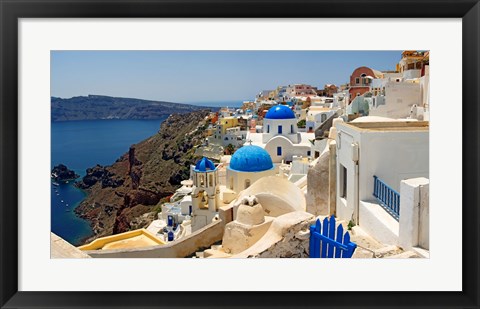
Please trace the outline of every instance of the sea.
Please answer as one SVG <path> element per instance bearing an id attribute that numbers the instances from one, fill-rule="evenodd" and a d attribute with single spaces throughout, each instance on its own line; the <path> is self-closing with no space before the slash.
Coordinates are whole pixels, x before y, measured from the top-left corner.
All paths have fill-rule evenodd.
<path id="1" fill-rule="evenodd" d="M 139 142 L 157 133 L 161 124 L 167 117 L 161 119 L 151 120 L 99 120 L 77 121 L 55 122 L 51 123 L 51 168 L 62 163 L 82 177 L 86 175 L 86 169 L 97 164 L 104 165 L 111 165 L 128 150 L 131 145 Z M 51 184 L 51 231 L 75 246 L 80 245 L 82 240 L 94 234 L 88 222 L 76 216 L 74 210 L 86 196 L 85 192 L 75 187 L 73 181 L 67 183 Z"/>

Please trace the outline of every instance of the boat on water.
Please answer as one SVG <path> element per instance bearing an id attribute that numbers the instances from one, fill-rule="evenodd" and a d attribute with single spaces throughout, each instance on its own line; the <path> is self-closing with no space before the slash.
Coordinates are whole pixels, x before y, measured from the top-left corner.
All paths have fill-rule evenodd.
<path id="1" fill-rule="evenodd" d="M 57 186 L 59 186 L 59 183 L 56 182 L 52 182 L 52 185 Z"/>
<path id="2" fill-rule="evenodd" d="M 61 203 L 64 203 L 63 199 L 62 201 L 61 199 Z"/>

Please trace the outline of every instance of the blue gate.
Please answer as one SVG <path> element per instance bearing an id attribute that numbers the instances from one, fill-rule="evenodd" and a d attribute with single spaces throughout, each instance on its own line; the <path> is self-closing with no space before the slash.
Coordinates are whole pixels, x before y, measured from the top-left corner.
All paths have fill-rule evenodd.
<path id="1" fill-rule="evenodd" d="M 357 246 L 356 244 L 350 241 L 350 236 L 347 230 L 344 235 L 342 224 L 335 229 L 336 223 L 335 219 L 332 215 L 329 220 L 327 217 L 323 221 L 323 228 L 319 219 L 318 218 L 315 225 L 310 226 L 310 258 L 351 258 Z"/>

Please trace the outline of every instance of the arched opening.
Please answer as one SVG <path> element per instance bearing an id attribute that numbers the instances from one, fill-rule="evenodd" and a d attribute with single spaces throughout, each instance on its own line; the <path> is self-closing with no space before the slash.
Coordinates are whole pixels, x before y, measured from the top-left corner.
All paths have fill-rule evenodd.
<path id="1" fill-rule="evenodd" d="M 209 181 L 208 182 L 209 187 L 212 187 L 213 185 L 213 176 L 211 172 L 208 177 Z"/>
<path id="2" fill-rule="evenodd" d="M 232 191 L 233 189 L 233 176 L 231 176 L 229 180 L 229 187 Z"/>
<path id="3" fill-rule="evenodd" d="M 208 208 L 208 196 L 207 196 L 205 191 L 201 190 L 203 191 L 199 191 L 198 196 L 199 201 L 198 202 L 198 209 L 203 209 Z"/>
<path id="4" fill-rule="evenodd" d="M 251 179 L 246 179 L 245 182 L 245 189 L 249 187 L 251 183 L 250 180 Z"/>
<path id="5" fill-rule="evenodd" d="M 205 184 L 205 177 L 202 173 L 200 176 L 199 174 L 199 184 L 200 186 L 204 186 Z"/>

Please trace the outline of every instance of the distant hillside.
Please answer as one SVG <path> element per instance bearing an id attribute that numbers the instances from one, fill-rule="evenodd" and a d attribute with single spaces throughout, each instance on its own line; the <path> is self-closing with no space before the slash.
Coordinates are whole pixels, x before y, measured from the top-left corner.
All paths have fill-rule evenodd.
<path id="1" fill-rule="evenodd" d="M 56 97 L 51 97 L 51 115 L 52 121 L 92 120 L 103 119 L 157 119 L 175 113 L 186 113 L 207 108 L 204 106 L 200 106 L 160 101 L 154 101 L 130 98 L 124 98 L 94 95 L 81 96 L 64 99 Z"/>

